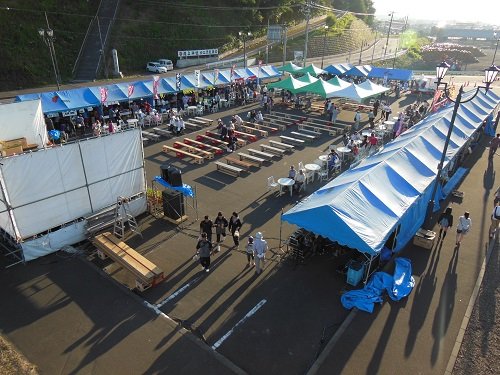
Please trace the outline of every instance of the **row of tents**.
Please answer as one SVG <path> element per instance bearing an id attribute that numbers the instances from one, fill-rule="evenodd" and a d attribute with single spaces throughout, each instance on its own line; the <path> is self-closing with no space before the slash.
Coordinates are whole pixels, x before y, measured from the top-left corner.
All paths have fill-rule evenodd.
<path id="1" fill-rule="evenodd" d="M 267 86 L 270 88 L 279 88 L 283 90 L 287 90 L 294 94 L 304 94 L 308 93 L 317 95 L 325 99 L 334 97 L 345 98 L 359 102 L 367 98 L 379 95 L 389 90 L 389 89 L 383 86 L 375 84 L 368 79 L 360 84 L 356 84 L 345 81 L 336 76 L 326 82 L 320 78 L 316 78 L 308 72 L 299 78 L 295 78 L 291 75 L 281 81 L 272 83 Z"/>
<path id="2" fill-rule="evenodd" d="M 306 67 L 300 67 L 290 62 L 277 69 L 280 71 L 289 73 L 294 75 L 305 74 L 309 74 L 316 77 L 321 74 L 328 74 L 338 76 L 353 77 L 373 79 L 378 79 L 402 81 L 411 81 L 413 78 L 413 72 L 412 70 L 377 67 L 369 65 L 362 65 L 356 66 L 349 64 L 336 64 L 330 65 L 322 69 L 317 67 L 313 64 Z"/>
<path id="3" fill-rule="evenodd" d="M 30 101 L 41 99 L 44 114 L 68 111 L 120 102 L 125 102 L 147 98 L 152 98 L 156 95 L 171 94 L 199 89 L 204 89 L 229 85 L 233 82 L 257 79 L 269 79 L 281 76 L 281 72 L 271 65 L 263 65 L 265 66 L 233 69 L 216 69 L 212 71 L 195 72 L 190 74 L 161 78 L 155 82 L 154 78 L 147 80 L 73 89 L 49 92 L 20 95 L 15 98 L 16 102 Z"/>

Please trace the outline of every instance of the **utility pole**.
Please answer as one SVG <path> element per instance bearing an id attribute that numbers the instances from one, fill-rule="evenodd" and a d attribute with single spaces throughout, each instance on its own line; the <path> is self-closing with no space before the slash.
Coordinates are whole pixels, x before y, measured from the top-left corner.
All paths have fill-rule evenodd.
<path id="1" fill-rule="evenodd" d="M 51 38 L 49 45 L 49 51 L 51 51 L 51 55 L 53 55 L 53 60 L 54 66 L 56 73 L 56 77 L 58 89 L 59 91 L 59 85 L 61 81 L 60 71 L 59 71 L 57 59 L 55 50 L 53 42 L 56 39 L 51 37 L 50 40 Z M 51 30 L 48 19 L 47 13 L 45 12 L 44 11 L 47 25 L 47 30 Z"/>
<path id="2" fill-rule="evenodd" d="M 494 38 L 496 38 L 496 45 L 493 58 L 491 64 L 494 65 L 495 61 L 496 55 L 498 48 L 500 38 L 496 36 L 498 35 L 496 34 L 498 33 L 494 32 Z"/>
<path id="3" fill-rule="evenodd" d="M 391 16 L 391 17 L 388 29 L 387 38 L 384 53 L 384 59 L 385 59 L 387 51 L 389 40 L 391 28 L 393 20 L 394 12 L 393 10 L 389 15 Z"/>
<path id="4" fill-rule="evenodd" d="M 270 21 L 268 16 L 267 29 L 266 46 L 266 65 L 268 64 L 269 56 L 269 25 Z"/>
<path id="5" fill-rule="evenodd" d="M 307 62 L 308 42 L 309 24 L 310 20 L 311 8 L 310 10 L 311 4 L 309 0 L 307 0 L 305 12 L 306 12 L 306 21 L 305 40 L 304 51 L 303 62 L 303 66 L 305 67 Z"/>
<path id="6" fill-rule="evenodd" d="M 287 25 L 285 24 L 283 24 L 283 66 L 285 65 L 286 61 L 286 56 L 287 38 Z"/>

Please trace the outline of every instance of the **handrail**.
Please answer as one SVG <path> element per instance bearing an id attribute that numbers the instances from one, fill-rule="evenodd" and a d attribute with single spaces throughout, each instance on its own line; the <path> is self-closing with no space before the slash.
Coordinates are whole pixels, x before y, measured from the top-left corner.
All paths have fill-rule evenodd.
<path id="1" fill-rule="evenodd" d="M 99 56 L 99 58 L 95 74 L 96 78 L 100 67 L 102 56 L 104 55 L 106 48 L 106 46 L 110 32 L 111 27 L 114 22 L 116 18 L 117 11 L 120 4 L 120 0 L 117 0 L 114 13 L 113 16 L 110 21 L 109 21 L 104 40 L 102 43 L 102 52 Z M 99 33 L 100 31 L 100 24 L 98 24 L 99 26 Z"/>

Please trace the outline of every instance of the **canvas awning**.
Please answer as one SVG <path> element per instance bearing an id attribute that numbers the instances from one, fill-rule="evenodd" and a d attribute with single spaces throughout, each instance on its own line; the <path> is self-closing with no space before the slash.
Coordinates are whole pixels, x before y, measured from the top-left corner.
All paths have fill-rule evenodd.
<path id="1" fill-rule="evenodd" d="M 332 95 L 337 91 L 342 89 L 340 88 L 342 87 L 333 85 L 319 78 L 318 80 L 306 86 L 300 88 L 297 92 L 302 93 L 310 93 L 318 95 L 324 98 L 330 97 Z"/>
<path id="2" fill-rule="evenodd" d="M 276 69 L 281 72 L 283 72 L 294 73 L 303 68 L 300 68 L 302 67 L 296 65 L 291 62 L 288 63 Z"/>
<path id="3" fill-rule="evenodd" d="M 413 79 L 413 71 L 404 69 L 396 69 L 377 67 L 372 67 L 372 68 L 366 77 L 371 78 L 379 78 L 383 79 L 392 80 L 409 81 Z"/>
<path id="4" fill-rule="evenodd" d="M 372 66 L 368 65 L 361 65 L 359 66 L 355 66 L 351 68 L 351 69 L 344 73 L 346 76 L 363 77 L 367 77 L 371 70 L 372 70 Z"/>
<path id="5" fill-rule="evenodd" d="M 330 74 L 335 75 L 343 75 L 353 67 L 353 65 L 349 64 L 333 64 L 335 65 L 330 65 L 323 69 L 326 71 Z"/>
<path id="6" fill-rule="evenodd" d="M 318 75 L 327 73 L 326 71 L 322 69 L 317 67 L 313 64 L 312 64 L 308 66 L 300 69 L 292 73 L 295 74 L 304 74 L 308 73 L 313 76 L 317 76 Z"/>
<path id="7" fill-rule="evenodd" d="M 299 81 L 299 80 L 292 77 L 293 76 L 289 76 L 281 81 L 270 83 L 268 86 L 269 89 L 274 88 L 279 88 L 285 90 L 287 90 L 293 93 L 297 93 L 301 88 L 308 85 L 308 83 L 306 82 Z"/>

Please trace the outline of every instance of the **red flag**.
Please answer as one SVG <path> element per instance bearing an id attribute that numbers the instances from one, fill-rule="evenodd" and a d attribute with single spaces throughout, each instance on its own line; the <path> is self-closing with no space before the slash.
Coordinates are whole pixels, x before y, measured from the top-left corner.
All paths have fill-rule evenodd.
<path id="1" fill-rule="evenodd" d="M 100 90 L 101 103 L 103 103 L 107 101 L 108 95 L 108 89 L 104 87 L 101 87 Z"/>
<path id="2" fill-rule="evenodd" d="M 128 87 L 128 98 L 129 98 L 133 95 L 134 89 L 134 85 L 132 84 L 131 83 Z"/>
<path id="3" fill-rule="evenodd" d="M 158 90 L 160 77 L 158 76 L 153 76 L 153 95 L 154 99 L 159 99 L 158 94 Z"/>

